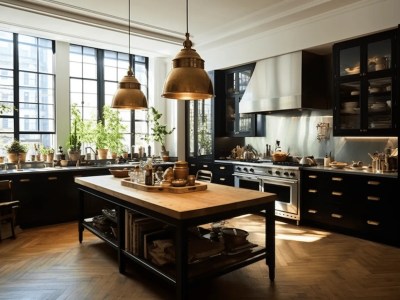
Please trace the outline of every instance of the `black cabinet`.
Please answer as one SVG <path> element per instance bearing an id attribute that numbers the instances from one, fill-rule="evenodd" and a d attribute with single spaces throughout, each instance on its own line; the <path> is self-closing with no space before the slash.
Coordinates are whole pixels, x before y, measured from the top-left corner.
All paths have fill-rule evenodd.
<path id="1" fill-rule="evenodd" d="M 234 186 L 233 165 L 229 163 L 214 163 L 212 167 L 213 177 L 213 183 L 216 183 L 230 186 Z"/>
<path id="2" fill-rule="evenodd" d="M 225 101 L 224 105 L 225 111 L 225 135 L 238 137 L 265 136 L 265 116 L 256 114 L 244 114 L 239 112 L 239 104 L 245 91 L 254 70 L 255 64 L 251 64 L 226 70 L 225 73 Z"/>
<path id="3" fill-rule="evenodd" d="M 353 235 L 372 240 L 396 245 L 400 245 L 400 222 L 396 215 L 400 208 L 400 204 L 395 200 L 399 198 L 396 192 L 397 179 L 377 176 L 357 175 L 331 172 L 309 171 L 302 171 L 301 192 L 301 222 L 315 224 L 333 230 Z M 396 193 L 391 196 L 390 193 Z"/>
<path id="4" fill-rule="evenodd" d="M 334 82 L 334 122 L 333 135 L 338 136 L 398 136 L 399 108 L 399 69 L 398 65 L 399 47 L 399 29 L 395 29 L 384 32 L 335 44 L 333 48 Z"/>

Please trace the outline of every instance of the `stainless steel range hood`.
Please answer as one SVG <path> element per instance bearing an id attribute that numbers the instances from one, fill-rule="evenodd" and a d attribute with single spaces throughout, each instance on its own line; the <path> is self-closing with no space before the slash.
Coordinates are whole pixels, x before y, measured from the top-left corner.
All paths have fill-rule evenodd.
<path id="1" fill-rule="evenodd" d="M 239 104 L 239 109 L 240 113 L 265 113 L 278 111 L 309 108 L 326 109 L 330 109 L 329 92 L 327 86 L 328 73 L 327 64 L 327 59 L 322 56 L 303 51 L 299 51 L 263 60 L 257 62 L 253 74 L 242 98 Z"/>

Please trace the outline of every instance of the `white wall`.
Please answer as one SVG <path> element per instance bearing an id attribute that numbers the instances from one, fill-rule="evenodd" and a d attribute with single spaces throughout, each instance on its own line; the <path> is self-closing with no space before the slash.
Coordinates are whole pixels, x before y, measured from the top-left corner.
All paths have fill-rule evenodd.
<path id="1" fill-rule="evenodd" d="M 211 50 L 200 48 L 196 49 L 205 61 L 205 69 L 210 70 L 221 69 L 256 61 L 266 58 L 275 56 L 287 53 L 310 48 L 352 38 L 358 36 L 397 27 L 400 23 L 400 0 L 364 0 L 371 5 L 361 7 L 361 4 L 356 4 L 349 8 L 340 10 L 333 14 L 317 16 L 311 19 L 293 24 L 249 38 L 244 38 L 233 43 L 229 44 L 222 44 L 219 48 Z"/>

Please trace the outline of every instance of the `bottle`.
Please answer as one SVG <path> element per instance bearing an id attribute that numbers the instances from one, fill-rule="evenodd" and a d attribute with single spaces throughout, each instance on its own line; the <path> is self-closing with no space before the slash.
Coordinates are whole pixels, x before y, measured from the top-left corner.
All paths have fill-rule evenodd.
<path id="1" fill-rule="evenodd" d="M 280 141 L 278 140 L 276 140 L 275 151 L 276 152 L 281 152 L 282 150 L 282 148 L 280 146 Z"/>
<path id="2" fill-rule="evenodd" d="M 149 185 L 152 186 L 153 184 L 153 175 L 152 168 L 148 167 L 145 170 L 145 185 Z"/>

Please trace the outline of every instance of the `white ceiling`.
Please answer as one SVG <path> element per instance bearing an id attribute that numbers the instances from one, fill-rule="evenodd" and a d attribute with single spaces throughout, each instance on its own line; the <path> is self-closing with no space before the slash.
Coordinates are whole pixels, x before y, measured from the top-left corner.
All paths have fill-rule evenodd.
<path id="1" fill-rule="evenodd" d="M 295 23 L 303 22 L 324 14 L 333 14 L 338 11 L 350 9 L 354 6 L 368 5 L 375 0 L 253 0 L 249 1 L 237 0 L 189 0 L 189 31 L 196 50 L 217 48 L 225 44 L 234 42 L 245 37 L 253 36 Z M 8 28 L 20 33 L 30 33 L 36 30 L 47 37 L 69 42 L 96 45 L 107 43 L 117 50 L 127 46 L 126 36 L 128 24 L 128 10 L 129 0 L 59 0 L 1 0 L 0 24 L 4 28 Z M 149 56 L 174 56 L 181 47 L 186 29 L 186 0 L 131 0 L 131 33 L 136 35 L 132 38 L 131 47 L 141 54 Z"/>

